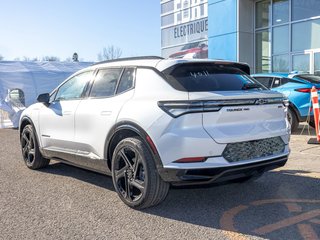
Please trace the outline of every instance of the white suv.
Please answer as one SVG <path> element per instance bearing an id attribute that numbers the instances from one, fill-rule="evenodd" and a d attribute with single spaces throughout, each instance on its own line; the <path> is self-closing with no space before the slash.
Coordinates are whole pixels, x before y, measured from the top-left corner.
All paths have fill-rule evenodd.
<path id="1" fill-rule="evenodd" d="M 201 184 L 223 181 L 244 181 L 261 175 L 264 171 L 283 166 L 287 160 L 289 152 L 288 144 L 290 127 L 286 118 L 286 101 L 281 94 L 268 90 L 249 76 L 250 72 L 249 65 L 231 62 L 203 60 L 167 60 L 157 57 L 141 57 L 104 62 L 93 65 L 74 74 L 49 94 L 43 94 L 38 97 L 39 102 L 26 109 L 20 118 L 20 131 L 22 152 L 25 163 L 30 169 L 37 169 L 49 165 L 49 158 L 112 176 L 114 186 L 121 200 L 131 207 L 140 209 L 156 205 L 165 199 L 170 185 Z"/>

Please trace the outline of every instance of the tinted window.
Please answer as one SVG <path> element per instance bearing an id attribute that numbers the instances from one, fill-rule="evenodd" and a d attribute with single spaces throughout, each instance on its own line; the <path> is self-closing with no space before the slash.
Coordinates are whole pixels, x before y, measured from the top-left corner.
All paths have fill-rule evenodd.
<path id="1" fill-rule="evenodd" d="M 272 83 L 273 78 L 271 77 L 254 77 L 256 80 L 266 87 L 270 88 Z"/>
<path id="2" fill-rule="evenodd" d="M 116 68 L 112 69 L 107 69 L 99 70 L 98 74 L 97 74 L 91 90 L 90 96 L 93 97 L 106 97 L 113 96 L 115 92 L 116 86 L 119 78 L 122 71 L 123 70 L 119 68 Z"/>
<path id="3" fill-rule="evenodd" d="M 81 98 L 85 88 L 87 84 L 90 80 L 92 75 L 92 71 L 88 72 L 82 73 L 70 79 L 66 82 L 59 88 L 55 98 L 55 100 L 64 100 L 77 99 Z"/>
<path id="4" fill-rule="evenodd" d="M 258 82 L 245 73 L 239 69 L 225 64 L 199 63 L 194 63 L 190 64 L 184 64 L 168 69 L 162 72 L 167 76 L 168 83 L 178 90 L 193 92 L 212 91 L 231 91 L 242 90 L 246 84 L 254 84 Z M 259 84 L 259 86 L 263 86 Z"/>
<path id="5" fill-rule="evenodd" d="M 296 78 L 300 79 L 299 78 L 307 81 L 311 83 L 319 84 L 320 82 L 320 76 L 311 75 L 307 74 L 303 75 L 295 76 L 295 78 Z"/>
<path id="6" fill-rule="evenodd" d="M 117 93 L 121 93 L 130 89 L 133 87 L 133 84 L 135 76 L 135 69 L 131 68 L 130 69 L 126 69 L 122 75 L 122 77 L 121 77 L 117 91 Z"/>

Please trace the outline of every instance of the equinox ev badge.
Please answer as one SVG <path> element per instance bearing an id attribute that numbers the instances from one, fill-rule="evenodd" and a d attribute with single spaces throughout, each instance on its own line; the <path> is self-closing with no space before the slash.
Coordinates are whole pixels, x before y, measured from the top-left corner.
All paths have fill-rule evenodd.
<path id="1" fill-rule="evenodd" d="M 257 99 L 255 102 L 256 105 L 261 105 L 266 104 L 269 102 L 267 100 L 263 99 Z"/>
<path id="2" fill-rule="evenodd" d="M 246 111 L 250 111 L 250 108 L 231 108 L 233 109 L 230 108 L 225 110 L 228 112 L 233 112 Z"/>

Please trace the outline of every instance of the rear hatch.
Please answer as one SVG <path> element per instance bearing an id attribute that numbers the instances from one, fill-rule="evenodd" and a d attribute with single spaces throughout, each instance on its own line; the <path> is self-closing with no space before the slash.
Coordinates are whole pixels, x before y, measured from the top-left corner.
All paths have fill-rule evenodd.
<path id="1" fill-rule="evenodd" d="M 285 114 L 285 109 L 283 95 L 279 93 L 268 90 L 249 76 L 248 66 L 239 64 L 218 62 L 191 63 L 180 64 L 164 71 L 169 83 L 178 90 L 189 92 L 189 102 L 184 104 L 184 109 L 188 108 L 190 112 L 201 112 L 203 119 L 203 127 L 208 134 L 218 143 L 229 143 L 247 141 L 258 139 L 270 138 L 287 134 L 287 124 Z"/>

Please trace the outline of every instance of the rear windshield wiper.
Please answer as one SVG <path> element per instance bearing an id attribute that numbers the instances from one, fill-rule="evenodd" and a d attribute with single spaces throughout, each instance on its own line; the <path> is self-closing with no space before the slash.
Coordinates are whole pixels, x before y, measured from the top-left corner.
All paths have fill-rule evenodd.
<path id="1" fill-rule="evenodd" d="M 242 90 L 254 89 L 258 88 L 262 88 L 261 85 L 253 83 L 247 83 L 243 85 Z"/>

